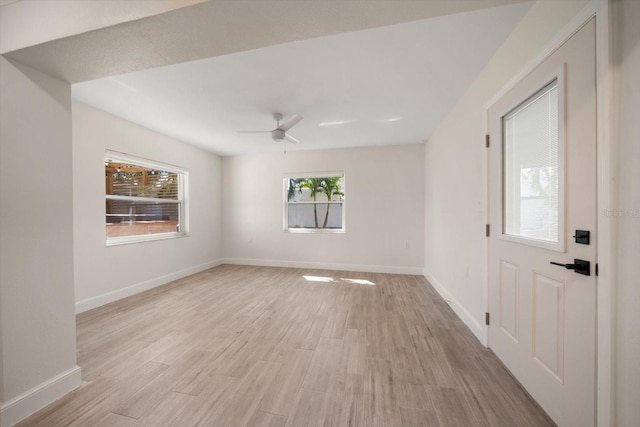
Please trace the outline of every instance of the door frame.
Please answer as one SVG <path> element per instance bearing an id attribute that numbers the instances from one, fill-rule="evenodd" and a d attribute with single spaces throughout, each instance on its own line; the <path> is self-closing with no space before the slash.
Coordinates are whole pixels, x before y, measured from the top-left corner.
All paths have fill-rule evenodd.
<path id="1" fill-rule="evenodd" d="M 614 297 L 615 269 L 614 258 L 616 239 L 615 221 L 607 221 L 603 213 L 615 206 L 615 191 L 617 141 L 614 134 L 613 119 L 615 100 L 617 95 L 614 88 L 615 70 L 613 66 L 611 42 L 612 38 L 610 21 L 611 17 L 612 0 L 591 0 L 552 40 L 548 45 L 483 106 L 484 134 L 489 135 L 488 109 L 547 58 L 592 18 L 596 19 L 596 139 L 597 168 L 596 173 L 596 227 L 598 235 L 596 247 L 598 274 L 596 281 L 596 384 L 596 426 L 614 426 L 614 374 L 613 370 L 614 356 L 613 330 L 614 326 Z M 489 241 L 485 239 L 483 247 L 483 305 L 485 313 L 489 313 Z M 489 207 L 489 150 L 485 148 L 483 167 L 484 192 L 483 197 L 483 218 L 486 224 L 490 224 Z M 489 327 L 484 324 L 481 339 L 483 345 L 489 346 Z"/>

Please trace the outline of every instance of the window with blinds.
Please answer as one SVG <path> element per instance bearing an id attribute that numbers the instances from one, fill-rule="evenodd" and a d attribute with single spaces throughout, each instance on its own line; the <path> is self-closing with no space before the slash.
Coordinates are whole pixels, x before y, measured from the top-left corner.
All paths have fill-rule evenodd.
<path id="1" fill-rule="evenodd" d="M 507 235 L 557 244 L 560 240 L 559 230 L 563 216 L 561 208 L 564 169 L 560 158 L 561 142 L 559 128 L 559 113 L 558 82 L 556 79 L 504 116 L 503 121 L 504 144 L 503 187 L 504 211 L 503 232 Z"/>
<path id="2" fill-rule="evenodd" d="M 106 240 L 109 245 L 178 237 L 185 235 L 186 190 L 187 172 L 181 168 L 123 154 L 108 151 L 105 156 L 105 168 Z"/>

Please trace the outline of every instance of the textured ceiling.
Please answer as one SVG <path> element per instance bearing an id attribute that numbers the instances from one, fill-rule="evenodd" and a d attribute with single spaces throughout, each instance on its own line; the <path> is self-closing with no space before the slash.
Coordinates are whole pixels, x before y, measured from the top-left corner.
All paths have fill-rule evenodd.
<path id="1" fill-rule="evenodd" d="M 32 67 L 69 82 L 73 83 L 165 65 L 259 48 L 294 41 L 353 31 L 521 2 L 526 0 L 217 0 L 209 0 L 199 4 L 55 40 L 4 54 L 8 58 Z M 87 3 L 94 2 L 94 14 L 104 14 L 104 4 L 118 5 L 117 15 L 126 15 L 127 1 L 87 0 L 81 5 L 88 10 Z M 196 0 L 185 0 L 185 5 Z"/>
<path id="2" fill-rule="evenodd" d="M 290 133 L 303 142 L 287 149 L 298 150 L 418 143 L 428 138 L 528 9 L 530 2 L 456 14 L 293 42 L 73 84 L 73 98 L 154 130 L 223 155 L 230 155 L 283 150 L 283 146 L 272 141 L 269 134 L 238 134 L 236 130 L 269 130 L 275 127 L 270 113 L 279 111 L 286 116 L 296 113 L 306 117 Z"/>
<path id="3" fill-rule="evenodd" d="M 31 51 L 24 48 L 40 45 L 35 51 L 42 52 L 66 44 L 75 39 L 71 36 L 87 33 L 94 30 L 107 28 L 126 22 L 134 21 L 197 4 L 207 0 L 40 0 L 0 0 L 0 53 L 4 54 L 22 49 L 21 56 L 26 58 Z M 46 44 L 46 42 L 65 38 L 64 42 Z M 32 53 L 31 60 L 36 59 Z"/>
<path id="4" fill-rule="evenodd" d="M 306 116 L 291 133 L 304 142 L 290 149 L 307 149 L 416 143 L 426 140 L 533 3 L 519 0 L 210 0 L 202 3 L 5 53 L 6 57 L 72 83 L 74 98 L 136 123 L 220 154 L 225 155 L 282 150 L 282 146 L 272 142 L 268 135 L 236 134 L 236 130 L 273 129 L 272 111 Z"/>

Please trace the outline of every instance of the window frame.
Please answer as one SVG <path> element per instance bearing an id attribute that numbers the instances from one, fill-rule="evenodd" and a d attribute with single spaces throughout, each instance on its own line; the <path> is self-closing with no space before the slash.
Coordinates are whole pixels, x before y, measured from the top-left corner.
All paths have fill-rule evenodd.
<path id="1" fill-rule="evenodd" d="M 344 195 L 342 201 L 318 201 L 290 202 L 288 199 L 288 190 L 289 180 L 294 179 L 325 178 L 324 177 L 342 177 L 342 190 L 346 195 L 346 175 L 344 171 L 331 171 L 329 172 L 316 172 L 294 173 L 287 173 L 283 175 L 283 227 L 283 231 L 287 233 L 300 234 L 342 234 L 346 233 L 346 198 Z M 322 204 L 341 205 L 342 213 L 342 228 L 291 228 L 288 226 L 289 204 Z"/>
<path id="2" fill-rule="evenodd" d="M 107 188 L 104 189 L 105 195 L 105 202 L 110 200 L 119 201 L 127 201 L 160 204 L 178 204 L 179 216 L 179 231 L 158 233 L 142 234 L 123 236 L 109 237 L 106 230 L 107 224 L 105 220 L 105 241 L 106 246 L 111 246 L 187 237 L 189 228 L 189 200 L 188 193 L 189 173 L 187 169 L 182 167 L 111 150 L 105 150 L 104 160 L 105 164 L 109 161 L 134 165 L 177 174 L 178 180 L 178 199 L 165 199 L 149 197 L 114 195 L 106 194 Z M 105 205 L 105 219 L 107 214 Z"/>

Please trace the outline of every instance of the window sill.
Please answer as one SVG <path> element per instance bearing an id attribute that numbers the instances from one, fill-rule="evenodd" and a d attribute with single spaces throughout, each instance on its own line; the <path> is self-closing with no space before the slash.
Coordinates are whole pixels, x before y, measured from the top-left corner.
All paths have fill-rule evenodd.
<path id="1" fill-rule="evenodd" d="M 116 246 L 130 244 L 147 242 L 161 240 L 175 239 L 179 238 L 188 237 L 188 234 L 184 233 L 160 233 L 156 234 L 128 236 L 112 238 L 106 240 L 106 246 Z"/>
<path id="2" fill-rule="evenodd" d="M 303 228 L 288 228 L 283 231 L 287 233 L 298 234 L 345 234 L 345 228 L 339 229 L 325 229 Z"/>

